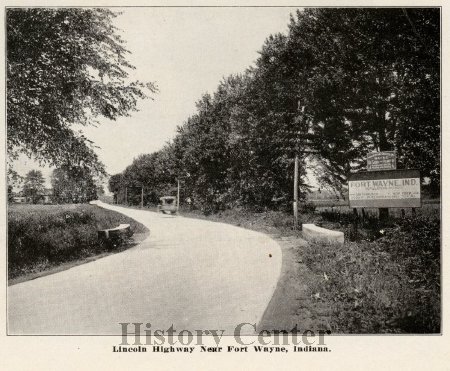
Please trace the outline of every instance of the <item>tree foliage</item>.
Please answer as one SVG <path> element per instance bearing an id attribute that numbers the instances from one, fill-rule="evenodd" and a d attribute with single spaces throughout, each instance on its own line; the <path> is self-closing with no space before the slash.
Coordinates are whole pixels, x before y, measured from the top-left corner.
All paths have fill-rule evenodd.
<path id="1" fill-rule="evenodd" d="M 32 203 L 35 204 L 39 202 L 44 193 L 45 189 L 44 187 L 45 181 L 41 171 L 37 170 L 30 170 L 26 175 L 24 180 L 23 189 L 23 193 L 25 197 L 31 198 Z"/>
<path id="2" fill-rule="evenodd" d="M 435 9 L 342 9 L 336 10 L 316 9 L 297 14 L 297 20 L 292 19 L 289 27 L 290 36 L 286 51 L 302 68 L 298 69 L 297 89 L 305 108 L 305 115 L 311 127 L 311 139 L 319 153 L 318 159 L 325 168 L 321 178 L 334 185 L 345 184 L 346 176 L 350 171 L 365 169 L 365 155 L 371 151 L 397 150 L 399 168 L 419 168 L 423 176 L 431 177 L 435 183 L 439 183 L 440 99 L 440 48 L 439 10 Z"/>
<path id="3" fill-rule="evenodd" d="M 89 201 L 97 199 L 97 189 L 98 187 L 91 173 L 87 169 L 80 167 L 74 167 L 64 166 L 54 170 L 51 177 L 51 182 L 53 190 L 53 198 L 54 202 L 63 204 L 64 203 L 85 203 Z"/>
<path id="4" fill-rule="evenodd" d="M 430 178 L 435 190 L 439 190 L 440 174 L 440 9 L 362 9 L 307 9 L 292 15 L 287 34 L 270 35 L 263 45 L 255 65 L 241 74 L 222 79 L 213 95 L 205 94 L 197 104 L 197 112 L 180 125 L 176 137 L 159 152 L 138 157 L 124 172 L 114 177 L 117 193 L 127 185 L 145 185 L 147 192 L 168 193 L 176 184 L 177 178 L 182 180 L 182 196 L 191 198 L 196 206 L 206 210 L 218 210 L 237 205 L 271 207 L 292 202 L 293 174 L 293 160 L 296 154 L 300 157 L 300 191 L 307 192 L 306 164 L 317 163 L 316 173 L 323 184 L 344 195 L 349 172 L 365 170 L 367 153 L 372 151 L 395 150 L 398 156 L 398 168 L 419 168 L 423 177 Z"/>
<path id="5" fill-rule="evenodd" d="M 96 124 L 95 118 L 102 116 L 112 120 L 125 115 L 136 109 L 137 101 L 146 97 L 148 91 L 155 92 L 155 87 L 150 83 L 145 84 L 138 81 L 128 81 L 128 71 L 134 67 L 128 63 L 126 57 L 128 52 L 112 21 L 116 14 L 106 9 L 84 8 L 35 8 L 17 9 L 9 8 L 7 12 L 7 143 L 9 157 L 16 158 L 20 152 L 34 157 L 41 162 L 56 166 L 66 165 L 86 167 L 98 172 L 104 172 L 103 166 L 94 151 L 93 143 L 81 133 L 73 130 L 73 124 L 89 125 Z"/>

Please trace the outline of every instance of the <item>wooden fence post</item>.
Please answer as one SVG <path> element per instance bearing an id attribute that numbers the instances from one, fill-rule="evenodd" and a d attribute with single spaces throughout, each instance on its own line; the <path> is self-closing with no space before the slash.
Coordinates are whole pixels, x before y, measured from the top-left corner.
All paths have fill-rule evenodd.
<path id="1" fill-rule="evenodd" d="M 389 217 L 389 209 L 387 208 L 379 208 L 379 219 L 380 221 L 384 221 L 388 219 Z"/>
<path id="2" fill-rule="evenodd" d="M 357 208 L 353 208 L 354 224 L 353 222 L 354 228 L 354 235 L 355 239 L 357 238 L 358 230 L 358 215 Z"/>

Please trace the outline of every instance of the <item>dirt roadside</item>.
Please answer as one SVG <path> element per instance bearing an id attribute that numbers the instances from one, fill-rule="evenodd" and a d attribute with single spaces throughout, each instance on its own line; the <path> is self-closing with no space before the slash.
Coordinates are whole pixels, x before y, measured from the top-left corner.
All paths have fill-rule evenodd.
<path id="1" fill-rule="evenodd" d="M 301 333 L 307 330 L 315 331 L 314 332 L 330 330 L 329 319 L 330 314 L 326 304 L 312 297 L 308 287 L 308 281 L 315 278 L 303 262 L 302 259 L 302 249 L 308 242 L 301 238 L 293 236 L 283 237 L 272 235 L 272 238 L 278 242 L 282 250 L 282 269 L 278 283 L 273 296 L 257 328 L 258 333 L 264 330 L 269 332 L 284 331 L 297 331 Z"/>

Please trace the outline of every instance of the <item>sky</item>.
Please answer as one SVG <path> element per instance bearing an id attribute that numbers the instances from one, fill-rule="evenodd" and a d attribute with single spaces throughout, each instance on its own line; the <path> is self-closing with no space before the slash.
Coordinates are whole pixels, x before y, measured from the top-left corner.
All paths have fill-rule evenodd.
<path id="1" fill-rule="evenodd" d="M 205 92 L 213 93 L 221 80 L 228 75 L 242 72 L 254 63 L 265 40 L 270 34 L 287 31 L 287 27 L 291 13 L 295 13 L 296 8 L 119 8 L 122 13 L 114 21 L 130 53 L 127 59 L 137 68 L 130 73 L 130 77 L 144 82 L 153 81 L 160 90 L 149 99 L 138 102 L 138 112 L 132 112 L 130 117 L 123 117 L 113 121 L 103 119 L 98 127 L 83 128 L 84 134 L 101 148 L 96 150 L 108 173 L 113 174 L 123 171 L 139 154 L 156 152 L 176 135 L 176 127 L 183 124 L 187 118 L 195 112 L 195 104 Z M 23 156 L 15 166 L 16 170 L 22 175 L 39 165 Z M 49 186 L 51 169 L 41 168 Z"/>

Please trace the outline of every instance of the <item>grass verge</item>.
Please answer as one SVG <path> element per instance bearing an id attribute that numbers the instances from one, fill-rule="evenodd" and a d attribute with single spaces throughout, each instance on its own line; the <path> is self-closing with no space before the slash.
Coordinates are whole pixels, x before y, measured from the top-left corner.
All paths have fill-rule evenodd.
<path id="1" fill-rule="evenodd" d="M 300 254 L 314 275 L 309 285 L 309 294 L 318 303 L 326 303 L 330 309 L 330 327 L 334 333 L 440 333 L 440 224 L 439 219 L 423 216 L 398 219 L 393 225 L 380 231 L 381 237 L 372 241 L 362 240 L 341 245 L 329 245 L 307 244 Z"/>
<path id="2" fill-rule="evenodd" d="M 141 239 L 143 234 L 148 233 L 148 229 L 140 223 L 122 214 L 95 206 L 82 204 L 84 205 L 10 205 L 8 209 L 8 281 L 10 285 L 47 274 L 53 273 L 120 251 L 133 245 L 134 241 Z M 113 228 L 122 223 L 130 224 L 133 235 L 132 239 L 119 246 L 106 246 L 99 243 L 97 233 L 99 229 Z"/>

